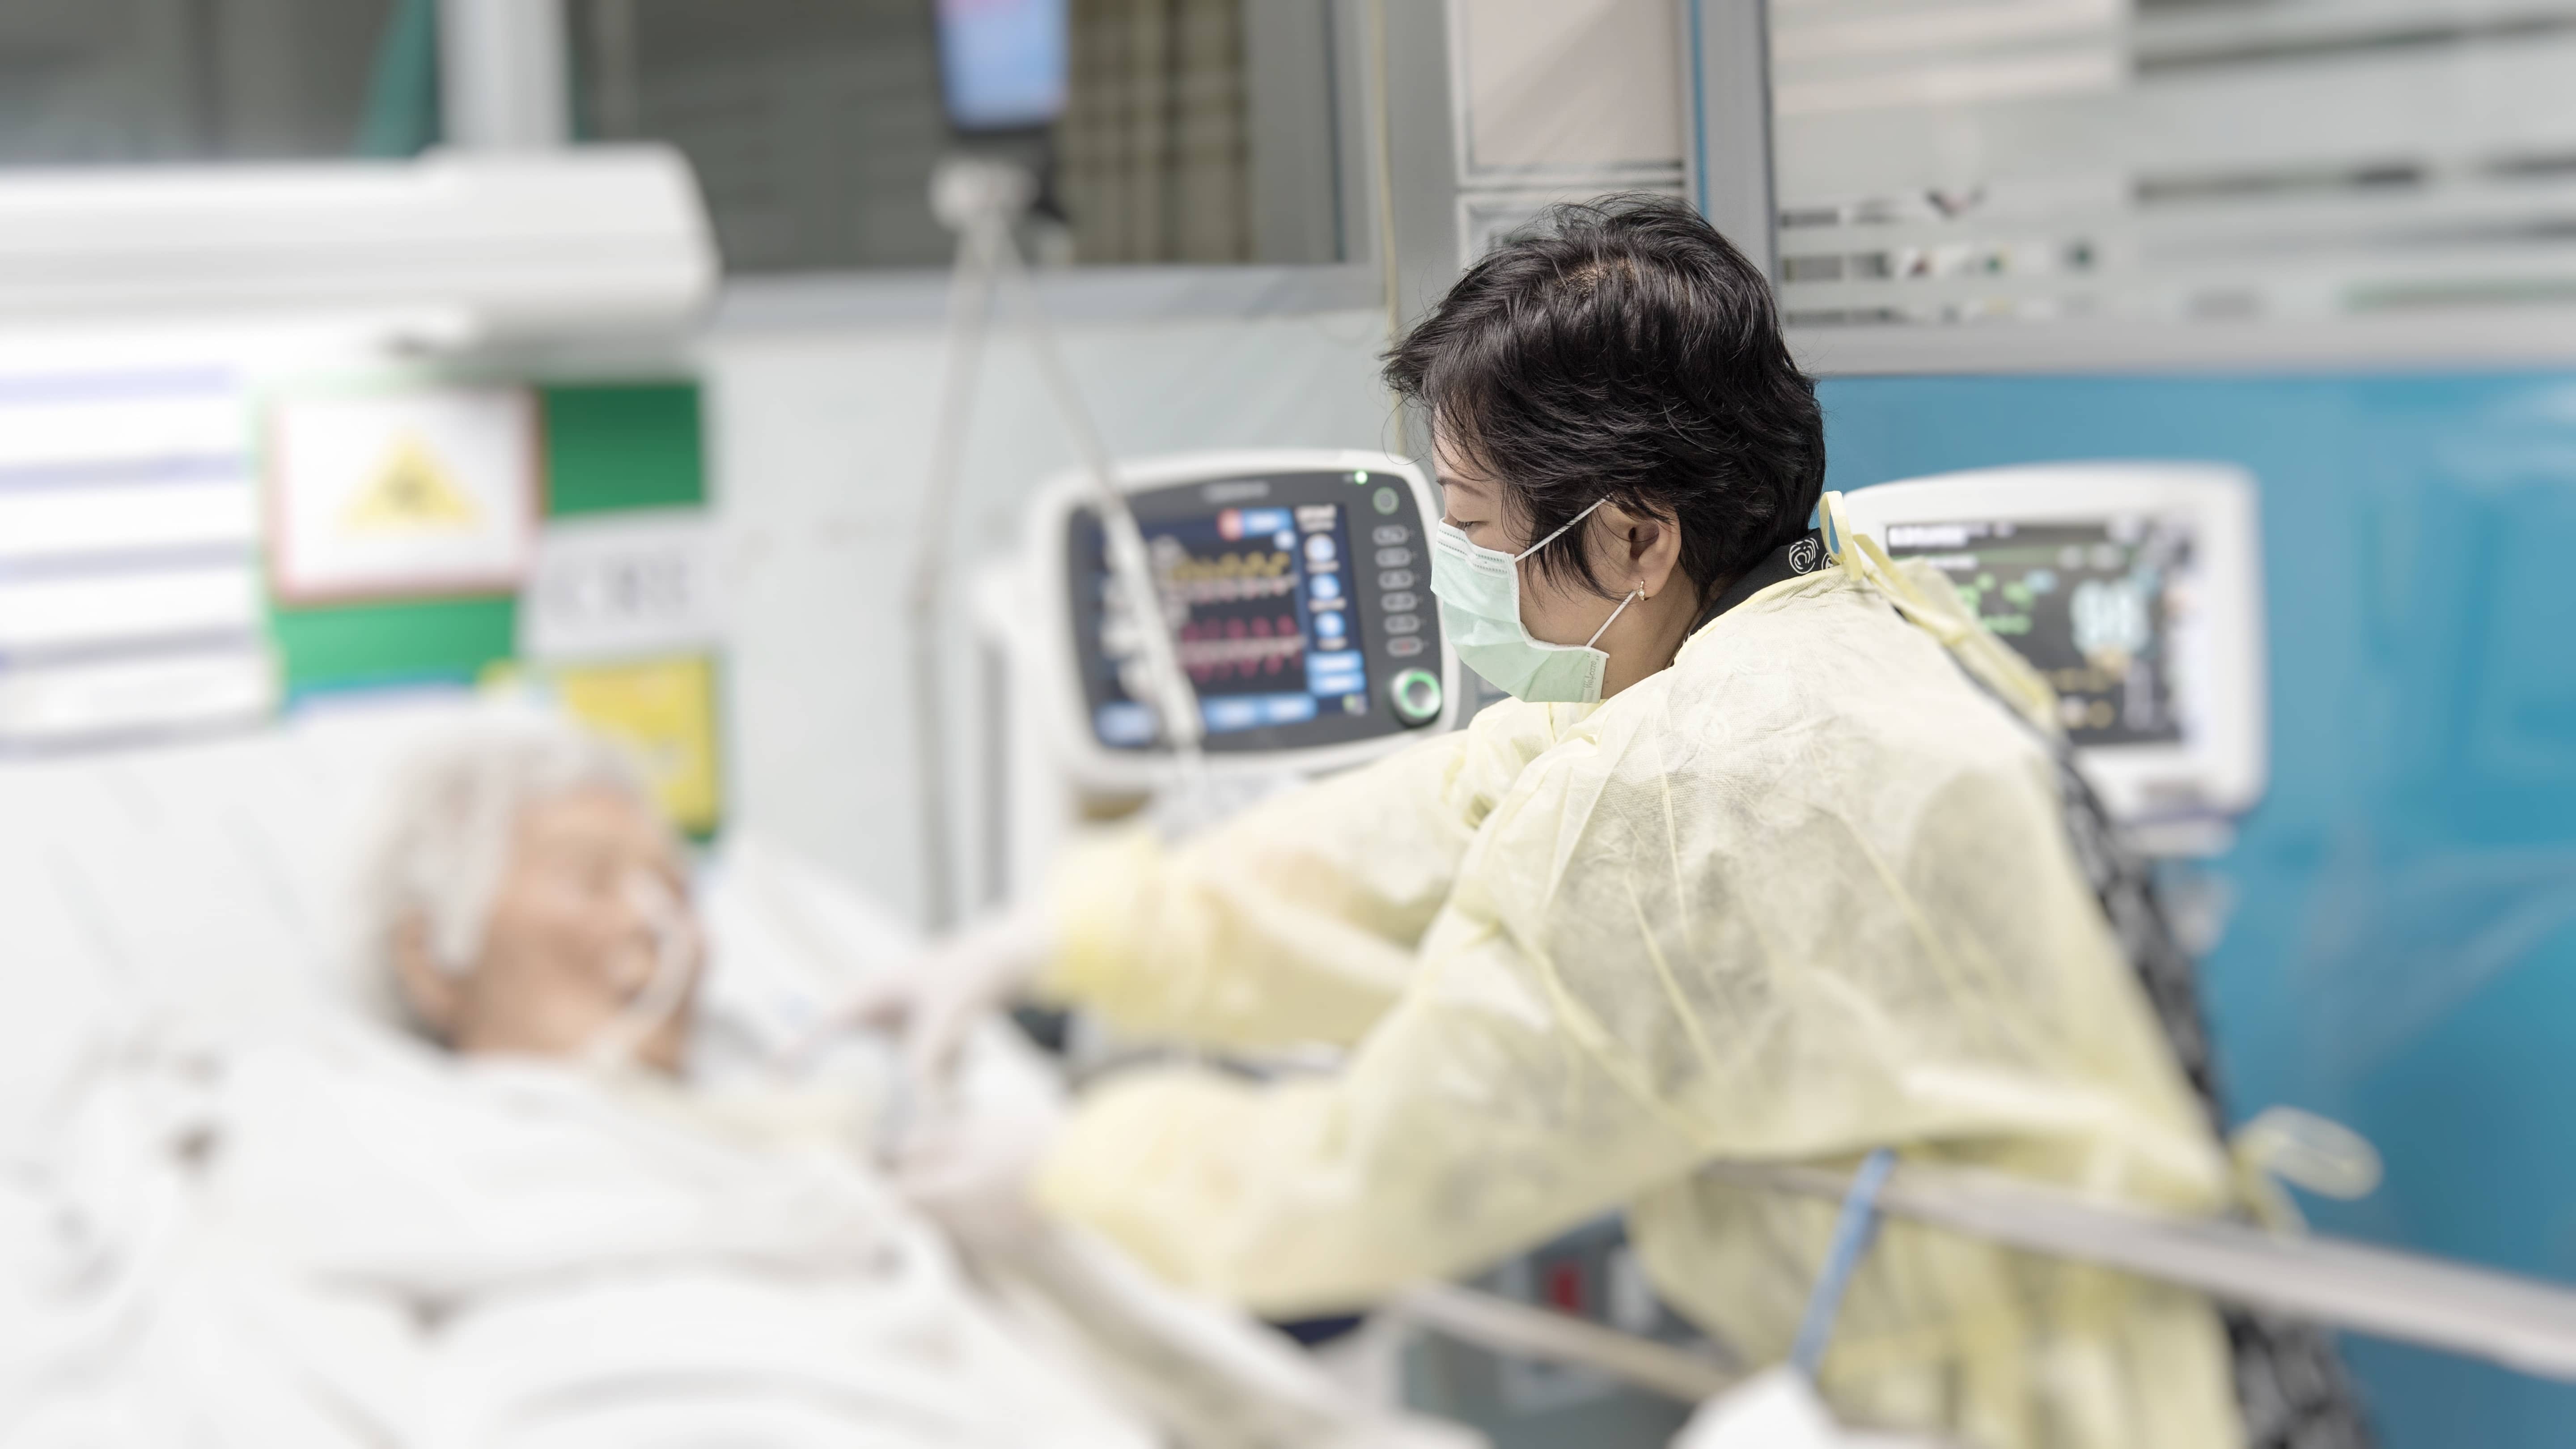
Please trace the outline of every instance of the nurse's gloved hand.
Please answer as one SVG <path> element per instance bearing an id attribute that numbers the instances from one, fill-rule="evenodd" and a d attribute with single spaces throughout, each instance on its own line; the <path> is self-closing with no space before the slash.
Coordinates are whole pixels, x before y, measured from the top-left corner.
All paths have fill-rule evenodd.
<path id="1" fill-rule="evenodd" d="M 1052 941 L 1041 910 L 1024 908 L 989 918 L 946 937 L 903 970 L 863 990 L 850 1008 L 849 1017 L 902 1029 L 907 1073 L 918 1088 L 928 1093 L 945 1077 L 959 1046 L 983 1017 L 1025 989 L 1047 963 Z"/>
<path id="2" fill-rule="evenodd" d="M 890 1163 L 894 1185 L 903 1197 L 963 1244 L 997 1252 L 1030 1242 L 1045 1227 L 1031 1193 L 1032 1179 L 1062 1120 L 1062 1108 L 1048 1095 L 1016 1093 L 1002 1100 L 977 1103 L 971 1110 L 941 1111 L 916 1122 Z"/>

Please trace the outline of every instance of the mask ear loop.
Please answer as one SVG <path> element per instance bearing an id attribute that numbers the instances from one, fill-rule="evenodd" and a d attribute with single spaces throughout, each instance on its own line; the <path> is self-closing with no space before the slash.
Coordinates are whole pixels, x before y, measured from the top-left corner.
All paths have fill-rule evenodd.
<path id="1" fill-rule="evenodd" d="M 1606 495 L 1578 513 L 1563 526 L 1516 555 L 1512 555 L 1512 562 L 1516 565 L 1545 547 L 1575 527 L 1609 500 Z"/>
<path id="2" fill-rule="evenodd" d="M 1575 527 L 1591 514 L 1609 501 L 1606 495 L 1581 511 L 1560 528 L 1512 558 L 1513 564 L 1517 565 Z M 1624 597 L 1611 614 L 1582 647 L 1590 649 L 1625 609 L 1645 593 L 1641 587 Z"/>
<path id="3" fill-rule="evenodd" d="M 1643 597 L 1644 591 L 1641 586 L 1624 597 L 1612 613 L 1585 643 L 1584 648 L 1590 649 L 1625 609 L 1639 598 Z"/>

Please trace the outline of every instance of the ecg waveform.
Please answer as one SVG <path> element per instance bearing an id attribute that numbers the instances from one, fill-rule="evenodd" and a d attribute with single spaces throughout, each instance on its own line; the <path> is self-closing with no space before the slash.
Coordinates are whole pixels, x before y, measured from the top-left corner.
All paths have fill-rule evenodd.
<path id="1" fill-rule="evenodd" d="M 1238 618 L 1185 625 L 1175 650 L 1180 662 L 1197 682 L 1280 674 L 1304 653 L 1307 643 L 1293 615 L 1282 615 L 1275 621 L 1265 618 Z"/>
<path id="2" fill-rule="evenodd" d="M 1284 575 L 1274 578 L 1240 576 L 1233 578 L 1217 578 L 1165 583 L 1165 595 L 1191 605 L 1233 603 L 1290 596 L 1294 593 L 1297 581 L 1293 575 Z"/>

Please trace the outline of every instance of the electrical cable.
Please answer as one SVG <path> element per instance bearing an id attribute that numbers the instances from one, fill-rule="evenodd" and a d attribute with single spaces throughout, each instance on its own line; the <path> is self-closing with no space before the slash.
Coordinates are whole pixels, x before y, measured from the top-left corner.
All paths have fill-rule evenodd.
<path id="1" fill-rule="evenodd" d="M 1118 483 L 1113 459 L 1062 355 L 1041 297 L 1010 228 L 1035 196 L 1034 178 L 999 163 L 952 162 L 933 180 L 933 209 L 959 233 L 947 328 L 947 357 L 916 537 L 908 607 L 919 801 L 918 826 L 929 923 L 934 930 L 950 929 L 958 919 L 946 714 L 944 603 L 953 512 L 983 350 L 1000 287 L 1006 279 L 1017 291 L 1027 335 L 1049 394 L 1090 482 L 1112 577 L 1135 622 L 1149 699 L 1172 755 L 1175 803 L 1184 822 L 1201 823 L 1209 810 L 1201 709 L 1179 654 L 1141 530 Z"/>

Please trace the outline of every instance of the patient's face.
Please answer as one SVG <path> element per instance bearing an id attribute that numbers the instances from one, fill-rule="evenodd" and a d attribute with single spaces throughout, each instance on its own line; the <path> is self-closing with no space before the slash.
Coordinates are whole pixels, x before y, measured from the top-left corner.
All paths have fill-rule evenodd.
<path id="1" fill-rule="evenodd" d="M 441 971 L 428 958 L 425 933 L 408 930 L 397 944 L 399 974 L 415 1013 L 459 1052 L 571 1057 L 589 1047 L 650 984 L 657 968 L 657 939 L 649 906 L 635 899 L 638 877 L 658 883 L 687 939 L 692 974 L 697 969 L 697 934 L 686 904 L 683 875 L 670 836 L 643 809 L 613 791 L 584 789 L 528 807 L 517 822 L 511 861 L 494 899 L 481 954 L 462 975 Z M 678 1069 L 687 1032 L 689 1001 L 684 994 L 680 1006 L 638 1047 L 638 1060 L 663 1071 Z"/>

